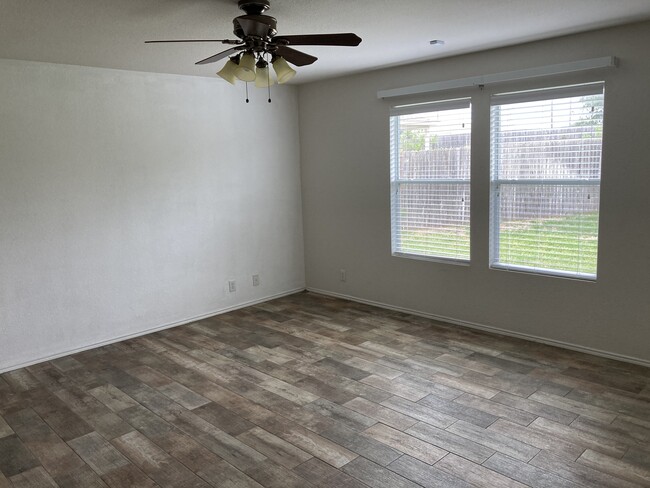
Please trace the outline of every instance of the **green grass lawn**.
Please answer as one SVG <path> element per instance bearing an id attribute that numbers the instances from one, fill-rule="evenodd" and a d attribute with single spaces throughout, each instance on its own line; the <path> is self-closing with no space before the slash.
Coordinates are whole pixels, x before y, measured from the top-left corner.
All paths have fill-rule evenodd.
<path id="1" fill-rule="evenodd" d="M 402 250 L 406 253 L 411 253 L 428 256 L 444 257 L 462 259 L 469 259 L 470 253 L 469 232 L 460 232 L 442 229 L 437 229 L 434 231 L 423 230 L 419 231 L 411 231 L 403 234 L 402 241 Z"/>
<path id="2" fill-rule="evenodd" d="M 510 264 L 549 269 L 570 271 L 595 274 L 597 265 L 598 225 L 598 215 L 594 213 L 570 216 L 568 217 L 527 222 L 522 225 L 505 224 L 500 235 L 500 262 Z M 577 261 L 578 254 L 582 257 L 581 261 Z M 535 245 L 535 249 L 531 249 L 531 245 Z"/>
<path id="3" fill-rule="evenodd" d="M 503 224 L 500 235 L 500 250 L 499 263 L 563 271 L 595 274 L 597 261 L 598 215 L 594 213 L 558 218 L 508 222 Z M 431 256 L 469 258 L 469 233 L 438 229 L 434 231 L 421 230 L 404 233 L 402 243 L 404 252 Z M 580 262 L 575 259 L 579 255 L 583 256 Z M 451 248 L 454 252 L 448 253 Z"/>

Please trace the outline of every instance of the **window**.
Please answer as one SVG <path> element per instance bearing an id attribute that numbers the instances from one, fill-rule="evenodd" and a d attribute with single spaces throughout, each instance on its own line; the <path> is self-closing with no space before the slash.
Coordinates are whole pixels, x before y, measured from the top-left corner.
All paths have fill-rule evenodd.
<path id="1" fill-rule="evenodd" d="M 468 261 L 470 257 L 470 163 L 471 111 L 469 99 L 394 107 L 391 111 L 391 226 L 393 255 L 430 259 L 441 259 L 455 261 Z"/>
<path id="2" fill-rule="evenodd" d="M 491 267 L 595 279 L 597 270 L 599 204 L 604 89 L 602 82 L 590 84 L 526 92 L 493 95 L 491 104 Z"/>

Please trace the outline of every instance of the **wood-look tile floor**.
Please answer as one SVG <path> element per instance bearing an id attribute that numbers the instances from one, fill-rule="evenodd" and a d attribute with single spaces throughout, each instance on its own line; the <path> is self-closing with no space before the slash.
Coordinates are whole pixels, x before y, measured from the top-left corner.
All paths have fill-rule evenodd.
<path id="1" fill-rule="evenodd" d="M 198 322 L 0 375 L 0 488 L 11 487 L 276 487 L 397 488 L 598 487 L 625 488 L 650 486 L 650 369 L 485 333 L 340 300 L 302 293 Z"/>

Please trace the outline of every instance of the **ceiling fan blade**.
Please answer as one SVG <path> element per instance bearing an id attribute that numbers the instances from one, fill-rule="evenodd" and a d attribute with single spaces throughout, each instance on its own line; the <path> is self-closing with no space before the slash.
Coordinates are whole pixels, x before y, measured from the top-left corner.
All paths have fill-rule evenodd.
<path id="1" fill-rule="evenodd" d="M 311 64 L 315 62 L 318 58 L 294 49 L 282 45 L 277 47 L 276 54 L 284 58 L 288 62 L 297 66 L 303 66 Z"/>
<path id="2" fill-rule="evenodd" d="M 354 33 L 341 33 L 337 34 L 323 34 L 276 36 L 273 40 L 275 42 L 286 42 L 290 45 L 319 45 L 342 46 L 357 46 L 361 43 L 362 39 Z"/>
<path id="3" fill-rule="evenodd" d="M 218 61 L 227 57 L 245 48 L 242 46 L 236 46 L 202 60 L 194 64 L 198 65 L 202 65 L 212 63 Z"/>
<path id="4" fill-rule="evenodd" d="M 219 42 L 225 44 L 239 44 L 243 42 L 239 41 L 224 39 L 203 39 L 201 40 L 155 40 L 145 41 L 145 43 L 188 43 L 211 42 Z"/>

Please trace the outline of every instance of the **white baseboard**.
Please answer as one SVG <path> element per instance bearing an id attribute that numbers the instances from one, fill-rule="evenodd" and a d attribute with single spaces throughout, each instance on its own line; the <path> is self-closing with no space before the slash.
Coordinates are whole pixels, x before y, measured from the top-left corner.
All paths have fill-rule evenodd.
<path id="1" fill-rule="evenodd" d="M 307 291 L 327 296 L 344 299 L 385 309 L 397 311 L 469 328 L 544 344 L 575 351 L 611 359 L 643 366 L 650 367 L 650 361 L 645 359 L 637 358 L 601 350 L 556 340 L 523 333 L 521 333 L 486 325 L 452 318 L 406 308 L 344 294 L 308 287 Z"/>
<path id="2" fill-rule="evenodd" d="M 141 336 L 153 333 L 159 331 L 183 325 L 236 310 L 293 294 L 304 291 L 305 287 L 301 287 L 239 304 L 175 322 L 157 326 L 130 334 L 120 336 L 74 349 L 62 351 L 43 357 L 32 359 L 22 363 L 0 366 L 0 374 L 25 367 L 92 349 Z"/>

